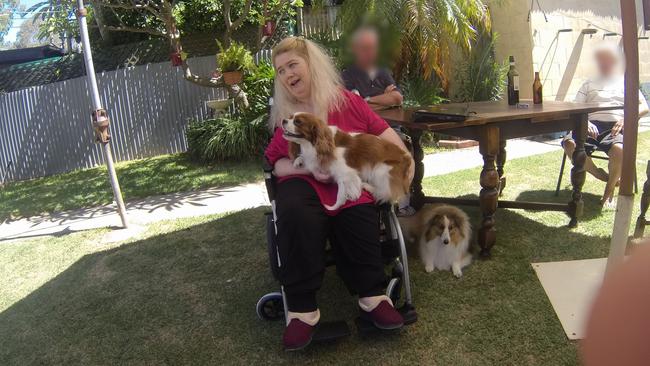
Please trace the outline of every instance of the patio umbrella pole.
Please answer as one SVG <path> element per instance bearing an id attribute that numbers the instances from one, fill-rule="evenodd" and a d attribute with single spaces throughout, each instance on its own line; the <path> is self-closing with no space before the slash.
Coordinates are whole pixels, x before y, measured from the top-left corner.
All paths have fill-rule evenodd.
<path id="1" fill-rule="evenodd" d="M 623 35 L 623 43 L 626 63 L 625 74 L 624 119 L 624 136 L 622 173 L 614 225 L 607 264 L 607 273 L 614 266 L 622 261 L 624 256 L 629 234 L 634 198 L 633 184 L 636 161 L 639 108 L 639 64 L 636 7 L 635 0 L 620 0 L 621 8 L 621 19 Z"/>
<path id="2" fill-rule="evenodd" d="M 113 191 L 114 199 L 117 205 L 119 215 L 124 228 L 128 227 L 127 215 L 126 210 L 114 165 L 109 141 L 110 137 L 108 131 L 109 121 L 105 111 L 102 106 L 95 74 L 86 20 L 87 13 L 82 0 L 77 0 L 78 9 L 77 14 L 80 29 L 80 33 L 83 46 L 83 53 L 87 76 L 88 83 L 89 83 L 94 110 L 93 115 L 93 126 L 102 149 L 108 172 L 111 186 Z"/>

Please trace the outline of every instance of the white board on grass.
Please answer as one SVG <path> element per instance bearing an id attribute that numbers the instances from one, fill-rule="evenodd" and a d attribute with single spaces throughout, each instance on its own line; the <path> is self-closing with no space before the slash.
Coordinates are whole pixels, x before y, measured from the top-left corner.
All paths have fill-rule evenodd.
<path id="1" fill-rule="evenodd" d="M 586 322 L 595 296 L 601 285 L 604 277 L 607 258 L 556 262 L 536 263 L 531 263 L 559 319 L 568 338 L 572 340 L 583 339 L 585 335 Z"/>

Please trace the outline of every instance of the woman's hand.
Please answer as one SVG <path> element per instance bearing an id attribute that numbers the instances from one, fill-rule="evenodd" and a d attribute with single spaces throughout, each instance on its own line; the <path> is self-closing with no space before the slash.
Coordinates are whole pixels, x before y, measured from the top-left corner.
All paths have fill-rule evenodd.
<path id="1" fill-rule="evenodd" d="M 278 177 L 293 175 L 308 175 L 312 173 L 303 168 L 299 168 L 295 167 L 293 162 L 288 158 L 282 158 L 277 161 L 274 166 L 274 175 Z"/>
<path id="2" fill-rule="evenodd" d="M 320 169 L 313 173 L 314 178 L 320 182 L 325 183 L 330 183 L 332 182 L 332 178 L 330 174 Z"/>

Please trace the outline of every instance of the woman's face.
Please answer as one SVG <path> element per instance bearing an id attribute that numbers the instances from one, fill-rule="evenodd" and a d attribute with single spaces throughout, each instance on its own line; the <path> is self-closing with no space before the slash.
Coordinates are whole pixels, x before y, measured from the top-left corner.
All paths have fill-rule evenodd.
<path id="1" fill-rule="evenodd" d="M 302 102 L 306 102 L 309 101 L 311 89 L 311 77 L 307 63 L 305 59 L 299 56 L 294 51 L 289 51 L 276 56 L 275 61 L 275 66 L 277 78 L 293 97 Z"/>

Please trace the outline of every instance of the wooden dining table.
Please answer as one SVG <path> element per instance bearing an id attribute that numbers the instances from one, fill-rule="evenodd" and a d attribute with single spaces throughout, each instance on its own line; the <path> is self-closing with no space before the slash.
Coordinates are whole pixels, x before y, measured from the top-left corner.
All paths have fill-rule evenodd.
<path id="1" fill-rule="evenodd" d="M 569 215 L 569 227 L 576 227 L 583 210 L 582 188 L 587 176 L 584 167 L 587 157 L 585 150 L 589 113 L 605 110 L 622 109 L 622 106 L 598 103 L 579 103 L 547 101 L 537 106 L 530 101 L 521 101 L 529 107 L 508 105 L 505 101 L 446 104 L 445 108 L 456 110 L 467 109 L 469 117 L 464 122 L 444 122 L 434 119 L 414 120 L 414 113 L 420 108 L 394 108 L 376 112 L 385 120 L 403 127 L 412 140 L 415 165 L 415 173 L 411 189 L 411 205 L 418 210 L 426 203 L 440 203 L 479 206 L 482 216 L 478 237 L 481 257 L 490 257 L 497 238 L 495 213 L 497 208 L 504 208 L 546 211 L 562 211 Z M 504 168 L 506 161 L 506 140 L 564 131 L 576 131 L 576 148 L 571 159 L 573 164 L 571 171 L 572 195 L 570 200 L 567 204 L 539 202 L 510 201 L 498 199 L 506 185 L 506 177 Z M 452 136 L 479 141 L 479 151 L 483 159 L 483 165 L 479 180 L 480 186 L 479 200 L 469 199 L 425 196 L 422 189 L 422 181 L 424 173 L 424 153 L 419 140 L 425 131 L 437 132 Z"/>

